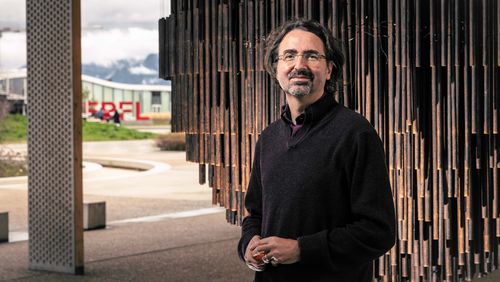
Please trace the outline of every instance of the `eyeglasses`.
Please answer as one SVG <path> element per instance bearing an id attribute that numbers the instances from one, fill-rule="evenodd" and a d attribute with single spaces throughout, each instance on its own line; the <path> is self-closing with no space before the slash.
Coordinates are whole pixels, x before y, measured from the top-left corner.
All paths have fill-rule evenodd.
<path id="1" fill-rule="evenodd" d="M 300 54 L 292 53 L 288 53 L 278 56 L 278 60 L 280 60 L 284 61 L 287 65 L 291 65 L 296 63 L 298 59 L 298 57 L 303 57 L 309 64 L 314 65 L 319 63 L 322 59 L 326 59 L 326 56 L 318 53 L 312 52 L 306 52 L 308 53 Z"/>

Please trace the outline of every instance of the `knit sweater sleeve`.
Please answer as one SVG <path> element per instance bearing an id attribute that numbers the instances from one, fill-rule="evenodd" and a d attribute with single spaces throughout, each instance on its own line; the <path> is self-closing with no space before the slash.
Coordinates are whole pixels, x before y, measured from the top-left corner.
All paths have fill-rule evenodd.
<path id="1" fill-rule="evenodd" d="M 322 265 L 333 270 L 344 270 L 351 265 L 358 265 L 370 262 L 388 251 L 395 244 L 395 216 L 394 207 L 382 143 L 374 130 L 360 133 L 354 141 L 350 156 L 347 160 L 345 169 L 348 179 L 351 214 L 351 222 L 345 226 L 324 230 L 317 233 L 304 236 L 298 238 L 301 258 L 301 263 Z"/>
<path id="2" fill-rule="evenodd" d="M 238 248 L 238 252 L 240 259 L 244 261 L 244 255 L 249 242 L 253 236 L 261 234 L 262 206 L 262 191 L 260 169 L 260 140 L 256 143 L 254 158 L 250 179 L 245 199 L 245 207 L 249 214 L 243 221 L 242 226 L 242 235 L 239 241 Z"/>

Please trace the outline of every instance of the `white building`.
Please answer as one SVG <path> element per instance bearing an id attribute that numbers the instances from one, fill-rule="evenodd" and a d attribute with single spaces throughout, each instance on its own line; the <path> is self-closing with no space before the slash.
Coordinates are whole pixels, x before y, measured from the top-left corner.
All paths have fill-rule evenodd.
<path id="1" fill-rule="evenodd" d="M 82 85 L 83 107 L 82 111 L 85 115 L 89 115 L 101 108 L 107 115 L 117 110 L 124 115 L 121 117 L 125 120 L 144 120 L 154 117 L 170 117 L 171 109 L 171 86 L 157 85 L 126 84 L 108 81 L 85 75 L 82 75 Z M 27 91 L 26 70 L 20 70 L 18 71 L 0 72 L 0 100 L 7 99 L 12 105 L 12 111 L 25 114 L 27 102 Z"/>

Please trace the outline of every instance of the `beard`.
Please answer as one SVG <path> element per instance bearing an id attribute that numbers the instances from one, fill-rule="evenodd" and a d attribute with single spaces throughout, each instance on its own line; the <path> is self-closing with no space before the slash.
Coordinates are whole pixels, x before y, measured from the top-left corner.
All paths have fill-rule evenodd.
<path id="1" fill-rule="evenodd" d="M 303 97 L 311 94 L 312 85 L 313 85 L 314 76 L 311 72 L 306 69 L 298 69 L 300 70 L 295 70 L 289 73 L 288 78 L 289 82 L 288 89 L 284 92 L 286 92 L 291 95 L 297 97 Z M 305 77 L 309 79 L 306 81 L 291 82 L 291 78 L 292 79 L 296 77 Z"/>
<path id="2" fill-rule="evenodd" d="M 305 83 L 296 83 L 290 84 L 287 93 L 288 93 L 293 96 L 298 97 L 303 97 L 311 94 L 312 82 L 313 81 L 308 81 Z"/>

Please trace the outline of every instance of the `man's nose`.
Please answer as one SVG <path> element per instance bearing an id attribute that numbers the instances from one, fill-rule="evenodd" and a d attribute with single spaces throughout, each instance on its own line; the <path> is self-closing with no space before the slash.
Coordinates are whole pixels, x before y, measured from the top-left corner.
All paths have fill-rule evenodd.
<path id="1" fill-rule="evenodd" d="M 303 68 L 307 68 L 308 67 L 306 58 L 302 55 L 298 56 L 297 55 L 296 60 L 294 66 L 294 68 L 298 70 Z"/>

